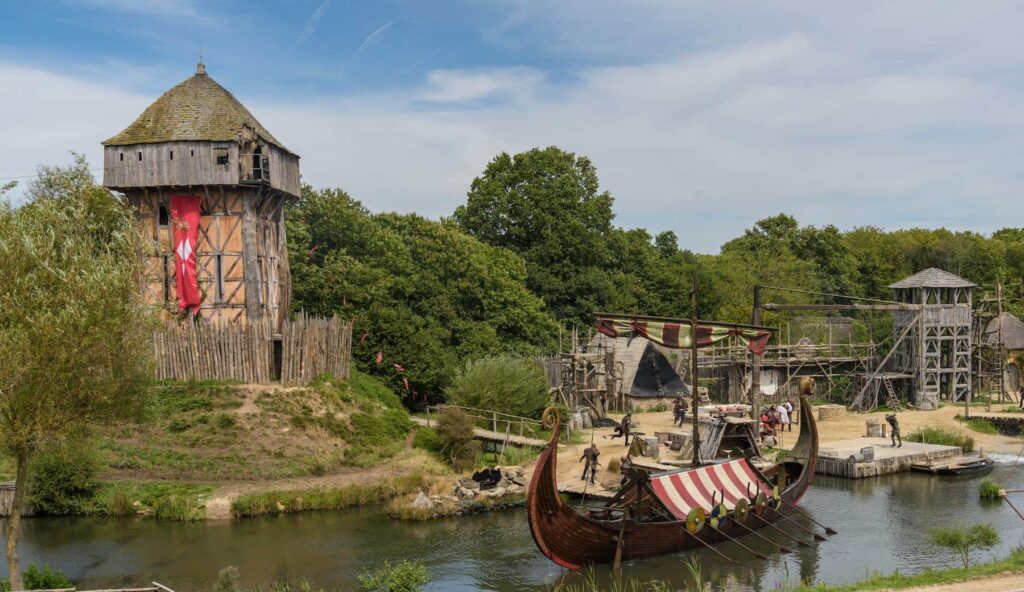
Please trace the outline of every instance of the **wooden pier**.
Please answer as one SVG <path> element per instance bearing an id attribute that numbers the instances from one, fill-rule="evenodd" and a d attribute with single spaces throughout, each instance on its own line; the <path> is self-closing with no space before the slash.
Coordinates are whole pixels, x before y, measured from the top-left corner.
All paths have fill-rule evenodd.
<path id="1" fill-rule="evenodd" d="M 903 441 L 902 447 L 893 448 L 889 438 L 877 438 L 862 437 L 828 443 L 820 447 L 816 470 L 818 474 L 830 475 L 853 479 L 858 479 L 898 473 L 910 470 L 912 464 L 961 456 L 963 451 L 959 447 Z M 861 459 L 861 449 L 869 446 L 874 448 L 874 458 L 867 462 Z"/>

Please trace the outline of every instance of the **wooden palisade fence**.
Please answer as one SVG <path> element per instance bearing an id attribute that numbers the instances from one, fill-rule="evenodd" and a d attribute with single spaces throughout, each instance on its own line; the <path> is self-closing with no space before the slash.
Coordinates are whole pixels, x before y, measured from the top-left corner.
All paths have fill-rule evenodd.
<path id="1" fill-rule="evenodd" d="M 280 368 L 276 367 L 274 351 L 275 336 L 271 333 L 269 320 L 219 325 L 203 320 L 170 325 L 154 332 L 154 351 L 156 362 L 156 377 L 160 379 L 195 380 L 234 380 L 250 383 L 268 383 L 276 379 L 279 370 L 282 383 L 305 383 L 323 373 L 330 373 L 340 378 L 348 379 L 351 351 L 351 325 L 336 318 L 322 319 L 300 314 L 295 320 L 284 321 L 282 326 Z"/>

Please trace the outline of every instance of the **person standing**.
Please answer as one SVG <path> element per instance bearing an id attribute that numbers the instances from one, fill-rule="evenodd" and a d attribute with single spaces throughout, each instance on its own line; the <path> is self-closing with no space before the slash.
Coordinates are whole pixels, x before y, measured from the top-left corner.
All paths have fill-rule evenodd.
<path id="1" fill-rule="evenodd" d="M 673 410 L 674 416 L 673 425 L 676 426 L 682 427 L 685 421 L 687 409 L 687 405 L 685 397 L 680 396 L 675 399 Z"/>
<path id="2" fill-rule="evenodd" d="M 796 417 L 794 414 L 794 405 L 788 397 L 784 403 L 784 407 L 786 408 L 789 420 L 789 431 L 792 431 L 792 424 L 796 422 Z"/>
<path id="3" fill-rule="evenodd" d="M 891 429 L 892 447 L 896 447 L 902 447 L 902 440 L 898 421 L 894 412 L 886 415 L 886 422 L 890 425 Z M 899 442 L 898 446 L 897 445 L 897 439 Z"/>
<path id="4" fill-rule="evenodd" d="M 1024 408 L 1024 382 L 1023 380 L 1019 390 L 1019 404 L 1020 408 Z"/>
<path id="5" fill-rule="evenodd" d="M 781 403 L 775 408 L 779 418 L 780 431 L 791 431 L 789 411 L 784 403 Z"/>
<path id="6" fill-rule="evenodd" d="M 583 454 L 578 462 L 586 461 L 581 478 L 581 480 L 587 480 L 588 472 L 590 477 L 590 483 L 595 485 L 599 463 L 598 459 L 600 454 L 599 450 L 593 442 L 588 448 L 584 450 Z"/>

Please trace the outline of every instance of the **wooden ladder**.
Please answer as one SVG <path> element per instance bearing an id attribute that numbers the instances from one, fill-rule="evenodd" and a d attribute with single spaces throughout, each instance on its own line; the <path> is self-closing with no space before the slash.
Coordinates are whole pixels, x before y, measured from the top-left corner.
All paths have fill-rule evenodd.
<path id="1" fill-rule="evenodd" d="M 895 411 L 901 410 L 901 405 L 890 378 L 884 375 L 881 379 L 887 394 L 887 405 Z"/>

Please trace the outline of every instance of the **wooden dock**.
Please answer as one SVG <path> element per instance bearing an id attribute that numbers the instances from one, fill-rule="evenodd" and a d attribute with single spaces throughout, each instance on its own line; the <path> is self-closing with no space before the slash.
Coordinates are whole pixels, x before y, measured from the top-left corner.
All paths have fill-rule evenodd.
<path id="1" fill-rule="evenodd" d="M 912 464 L 925 463 L 938 459 L 954 458 L 962 455 L 962 450 L 958 447 L 903 441 L 903 446 L 898 448 L 891 447 L 891 440 L 886 438 L 875 438 L 861 437 L 820 445 L 816 473 L 856 479 L 887 475 L 910 470 Z M 869 446 L 874 447 L 874 459 L 869 462 L 858 462 L 861 449 Z"/>
<path id="2" fill-rule="evenodd" d="M 548 445 L 548 441 L 509 433 L 501 433 L 480 428 L 474 428 L 474 438 L 486 442 L 499 445 L 507 443 L 507 444 L 519 447 L 527 447 L 542 448 Z M 415 416 L 410 418 L 419 425 L 426 427 L 432 427 L 436 424 L 436 420 L 432 421 L 426 418 L 418 417 Z"/>

